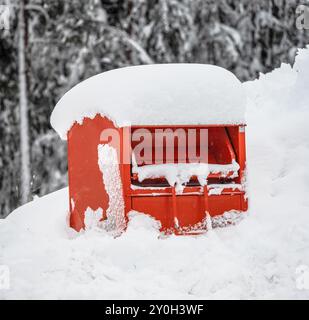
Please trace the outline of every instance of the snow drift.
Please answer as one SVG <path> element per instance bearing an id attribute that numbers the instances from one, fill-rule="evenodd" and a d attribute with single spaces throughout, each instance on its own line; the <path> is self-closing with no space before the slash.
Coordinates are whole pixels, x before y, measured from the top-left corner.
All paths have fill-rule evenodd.
<path id="1" fill-rule="evenodd" d="M 302 273 L 309 265 L 309 173 L 308 169 L 309 153 L 309 94 L 307 89 L 309 73 L 309 49 L 300 50 L 293 68 L 283 65 L 271 73 L 260 76 L 259 80 L 245 83 L 244 87 L 248 95 L 248 102 L 246 116 L 247 126 L 249 209 L 249 215 L 234 226 L 214 229 L 202 236 L 166 237 L 160 234 L 158 222 L 145 215 L 132 211 L 127 231 L 121 236 L 115 239 L 100 228 L 92 228 L 79 235 L 67 227 L 67 189 L 62 190 L 17 209 L 7 219 L 0 221 L 0 264 L 9 265 L 11 277 L 11 290 L 0 290 L 0 298 L 81 298 L 124 299 L 143 298 L 224 299 L 276 298 L 309 299 L 309 292 L 307 286 L 300 286 Z M 213 221 L 213 224 L 220 225 L 220 221 Z"/>

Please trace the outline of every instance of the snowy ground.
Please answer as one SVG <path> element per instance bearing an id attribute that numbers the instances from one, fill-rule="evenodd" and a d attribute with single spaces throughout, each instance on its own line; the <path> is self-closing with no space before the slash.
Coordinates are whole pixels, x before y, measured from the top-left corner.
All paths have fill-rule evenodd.
<path id="1" fill-rule="evenodd" d="M 7 219 L 0 221 L 0 264 L 10 266 L 10 290 L 0 290 L 0 299 L 17 298 L 51 298 L 154 299 L 162 298 L 185 299 L 220 299 L 285 298 L 300 299 L 309 298 L 309 284 L 305 278 L 309 276 L 309 121 L 309 49 L 302 51 L 293 69 L 284 65 L 279 69 L 253 82 L 244 84 L 250 97 L 247 112 L 248 183 L 250 202 L 249 216 L 236 226 L 213 230 L 206 235 L 164 238 L 159 236 L 155 222 L 146 216 L 137 214 L 133 215 L 126 233 L 115 239 L 99 230 L 93 229 L 77 236 L 67 227 L 67 188 L 37 200 L 13 212 Z"/>

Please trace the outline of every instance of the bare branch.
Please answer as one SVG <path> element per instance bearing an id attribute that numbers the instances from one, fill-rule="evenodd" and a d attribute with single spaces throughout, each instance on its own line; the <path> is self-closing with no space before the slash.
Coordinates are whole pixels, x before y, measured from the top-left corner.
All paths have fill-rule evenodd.
<path id="1" fill-rule="evenodd" d="M 28 10 L 32 10 L 40 12 L 45 18 L 47 24 L 48 22 L 49 24 L 50 19 L 48 14 L 46 10 L 42 7 L 38 5 L 30 4 L 29 4 L 25 6 L 25 9 Z"/>

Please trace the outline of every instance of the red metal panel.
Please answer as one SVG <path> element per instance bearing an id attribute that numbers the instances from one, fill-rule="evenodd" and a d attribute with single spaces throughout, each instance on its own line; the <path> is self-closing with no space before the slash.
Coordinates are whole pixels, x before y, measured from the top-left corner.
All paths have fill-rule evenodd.
<path id="1" fill-rule="evenodd" d="M 98 165 L 98 146 L 101 142 L 100 135 L 104 128 L 115 128 L 112 122 L 98 115 L 93 119 L 85 118 L 82 124 L 75 123 L 68 133 L 68 167 L 69 185 L 70 207 L 71 214 L 70 217 L 70 225 L 78 231 L 84 227 L 84 215 L 85 211 L 88 207 L 94 210 L 102 208 L 105 214 L 109 199 L 104 186 L 101 172 Z"/>
<path id="2" fill-rule="evenodd" d="M 132 209 L 138 211 L 151 215 L 156 219 L 161 222 L 162 230 L 170 229 L 175 227 L 173 206 L 173 199 L 172 195 L 168 195 L 164 196 L 146 196 L 140 197 L 138 196 L 132 197 Z M 205 217 L 205 208 L 204 197 L 201 195 L 180 195 L 176 197 L 176 204 L 177 208 L 176 217 L 181 228 L 193 226 L 202 221 Z M 227 211 L 234 210 L 242 211 L 242 200 L 243 194 L 224 194 L 222 195 L 214 195 L 208 197 L 210 215 L 213 216 L 220 215 Z"/>

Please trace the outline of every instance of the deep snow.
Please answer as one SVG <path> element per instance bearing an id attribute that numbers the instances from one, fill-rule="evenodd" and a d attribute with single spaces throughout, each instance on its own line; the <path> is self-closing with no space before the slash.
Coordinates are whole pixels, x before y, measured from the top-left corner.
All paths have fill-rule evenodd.
<path id="1" fill-rule="evenodd" d="M 259 80 L 243 84 L 249 97 L 246 115 L 247 125 L 248 183 L 250 210 L 248 216 L 236 225 L 224 228 L 216 228 L 202 236 L 161 236 L 157 230 L 158 226 L 155 221 L 144 215 L 133 213 L 127 231 L 122 236 L 115 239 L 95 226 L 78 235 L 67 227 L 68 195 L 65 189 L 34 201 L 16 210 L 6 219 L 0 222 L 0 264 L 8 265 L 11 273 L 11 290 L 0 290 L 0 298 L 97 298 L 108 299 L 161 298 L 210 299 L 287 298 L 298 299 L 309 298 L 309 290 L 303 289 L 300 271 L 309 266 L 309 125 L 309 94 L 308 90 L 309 70 L 309 49 L 301 51 L 293 69 L 285 65 L 269 74 L 261 76 Z"/>
<path id="2" fill-rule="evenodd" d="M 93 118 L 98 113 L 108 117 L 119 127 L 130 125 L 167 125 L 178 124 L 182 125 L 191 124 L 225 124 L 244 123 L 245 97 L 240 81 L 229 71 L 217 66 L 202 64 L 157 64 L 153 65 L 134 66 L 116 69 L 96 75 L 78 84 L 66 93 L 57 104 L 51 116 L 51 123 L 53 127 L 64 140 L 67 132 L 76 121 L 81 123 L 85 117 Z"/>

